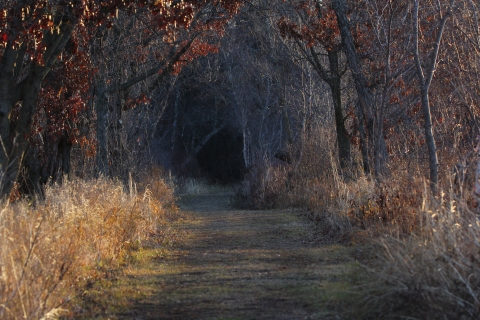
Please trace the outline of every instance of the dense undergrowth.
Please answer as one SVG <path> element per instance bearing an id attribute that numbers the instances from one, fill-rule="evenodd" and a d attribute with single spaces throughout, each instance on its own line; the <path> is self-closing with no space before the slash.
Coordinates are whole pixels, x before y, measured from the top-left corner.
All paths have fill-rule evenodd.
<path id="1" fill-rule="evenodd" d="M 438 193 L 434 195 L 421 172 L 427 172 L 420 162 L 413 163 L 410 159 L 392 159 L 388 177 L 376 180 L 372 177 L 359 174 L 360 170 L 353 165 L 346 170 L 340 170 L 335 160 L 333 149 L 328 147 L 328 143 L 316 140 L 306 142 L 298 160 L 291 164 L 266 164 L 252 168 L 235 195 L 236 203 L 247 208 L 258 209 L 296 206 L 308 209 L 310 219 L 314 221 L 323 239 L 353 243 L 367 243 L 371 253 L 361 259 L 369 275 L 356 289 L 358 295 L 354 304 L 354 318 L 462 319 L 479 319 L 480 313 L 480 223 L 477 201 L 473 191 L 475 176 L 475 160 L 465 173 L 468 178 L 461 181 L 452 176 L 452 170 L 444 170 Z M 443 156 L 443 162 L 455 164 L 455 157 Z M 328 136 L 327 132 L 316 136 Z"/>
<path id="2" fill-rule="evenodd" d="M 5 205 L 0 213 L 0 319 L 46 319 L 72 314 L 72 301 L 79 296 L 84 288 L 105 277 L 108 273 L 122 265 L 128 258 L 132 251 L 142 246 L 160 244 L 168 235 L 168 220 L 174 219 L 177 211 L 173 189 L 162 177 L 160 170 L 154 169 L 145 174 L 136 184 L 132 180 L 127 191 L 121 183 L 106 179 L 65 181 L 62 185 L 49 186 L 46 190 L 46 201 L 34 205 L 25 200 Z"/>

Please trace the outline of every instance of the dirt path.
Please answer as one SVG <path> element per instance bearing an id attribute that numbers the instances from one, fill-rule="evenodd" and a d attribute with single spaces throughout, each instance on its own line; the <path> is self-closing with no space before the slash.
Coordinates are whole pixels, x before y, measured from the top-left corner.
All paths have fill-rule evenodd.
<path id="1" fill-rule="evenodd" d="M 352 249 L 338 245 L 309 245 L 312 228 L 309 221 L 303 214 L 289 210 L 247 211 L 233 210 L 229 204 L 230 194 L 193 196 L 183 199 L 180 206 L 185 219 L 174 227 L 179 231 L 186 234 L 185 240 L 160 256 L 154 258 L 147 268 L 129 271 L 130 282 L 125 289 L 135 291 L 137 296 L 127 312 L 123 312 L 117 317 L 125 319 L 338 319 L 337 312 L 346 290 L 352 282 L 352 271 L 357 267 L 352 255 Z"/>

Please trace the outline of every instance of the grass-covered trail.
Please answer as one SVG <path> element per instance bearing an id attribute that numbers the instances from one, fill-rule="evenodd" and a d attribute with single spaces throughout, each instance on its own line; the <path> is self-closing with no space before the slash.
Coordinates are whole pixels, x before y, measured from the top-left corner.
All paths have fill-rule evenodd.
<path id="1" fill-rule="evenodd" d="M 167 250 L 156 250 L 144 253 L 148 257 L 128 268 L 111 289 L 111 303 L 118 304 L 111 311 L 105 310 L 109 318 L 132 319 L 337 319 L 339 312 L 346 306 L 342 302 L 351 288 L 357 264 L 353 257 L 355 249 L 337 245 L 312 244 L 310 240 L 313 231 L 309 220 L 302 214 L 289 210 L 249 211 L 231 209 L 228 195 L 202 195 L 183 198 L 180 204 L 182 219 L 173 226 L 181 239 Z"/>

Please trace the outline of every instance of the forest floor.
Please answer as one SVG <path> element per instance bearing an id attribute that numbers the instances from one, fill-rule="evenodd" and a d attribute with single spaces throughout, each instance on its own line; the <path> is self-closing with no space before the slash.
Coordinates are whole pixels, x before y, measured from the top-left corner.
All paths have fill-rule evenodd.
<path id="1" fill-rule="evenodd" d="M 231 207 L 230 202 L 231 194 L 185 196 L 180 201 L 180 218 L 172 225 L 173 231 L 179 237 L 175 243 L 164 248 L 142 250 L 135 261 L 129 266 L 108 286 L 104 284 L 90 292 L 90 302 L 96 305 L 96 318 L 111 319 L 330 319 L 353 318 L 345 315 L 354 296 L 354 287 L 362 272 L 356 259 L 361 253 L 360 247 L 329 243 L 317 238 L 315 229 L 304 213 L 297 210 L 274 210 L 254 211 L 238 210 Z"/>

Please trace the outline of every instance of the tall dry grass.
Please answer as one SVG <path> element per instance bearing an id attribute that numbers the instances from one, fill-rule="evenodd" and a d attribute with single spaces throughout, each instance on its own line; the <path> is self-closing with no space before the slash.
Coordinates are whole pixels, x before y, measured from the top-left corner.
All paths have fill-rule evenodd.
<path id="1" fill-rule="evenodd" d="M 377 243 L 378 252 L 373 263 L 368 266 L 372 276 L 362 289 L 365 298 L 361 301 L 363 310 L 368 317 L 391 318 L 408 317 L 418 319 L 478 319 L 480 314 L 480 220 L 476 209 L 469 207 L 466 202 L 455 198 L 452 192 L 449 196 L 442 194 L 439 199 L 432 197 L 426 188 L 420 211 L 420 223 L 417 230 L 407 235 L 391 235 L 378 238 Z"/>
<path id="2" fill-rule="evenodd" d="M 174 217 L 176 210 L 173 189 L 159 175 L 159 170 L 148 173 L 148 180 L 143 180 L 141 184 L 130 183 L 130 190 L 126 191 L 121 183 L 103 179 L 88 181 L 77 180 L 64 182 L 61 186 L 52 186 L 47 188 L 45 202 L 34 206 L 25 201 L 5 205 L 0 213 L 0 319 L 49 319 L 68 312 L 69 304 L 80 288 L 103 276 L 106 270 L 115 268 L 125 260 L 131 250 L 136 248 L 146 241 L 161 242 L 165 231 L 161 224 L 167 219 Z"/>
<path id="3" fill-rule="evenodd" d="M 367 176 L 363 176 L 350 180 L 345 179 L 315 180 L 310 182 L 309 190 L 317 190 L 308 205 L 319 227 L 319 231 L 336 240 L 348 238 L 354 240 L 359 238 L 370 247 L 364 252 L 373 252 L 373 256 L 361 257 L 370 276 L 362 279 L 363 283 L 358 286 L 357 303 L 347 317 L 362 319 L 480 319 L 480 220 L 479 197 L 472 193 L 475 177 L 475 163 L 471 161 L 469 170 L 465 172 L 465 179 L 459 181 L 452 170 L 445 169 L 440 183 L 450 192 L 433 195 L 420 169 L 414 174 L 407 174 L 399 168 L 412 168 L 412 163 L 397 163 L 393 166 L 389 178 L 379 182 Z M 422 164 L 415 164 L 416 168 L 422 168 Z"/>
<path id="4" fill-rule="evenodd" d="M 322 232 L 337 240 L 346 238 L 353 239 L 360 238 L 374 248 L 366 251 L 374 253 L 373 257 L 363 257 L 366 269 L 370 274 L 358 288 L 358 303 L 349 317 L 367 319 L 480 319 L 480 214 L 478 197 L 472 193 L 476 170 L 470 168 L 465 181 L 455 181 L 450 170 L 444 170 L 441 182 L 450 192 L 433 195 L 424 177 L 418 174 L 406 175 L 403 171 L 392 168 L 391 176 L 379 183 L 368 177 L 361 177 L 354 180 L 333 180 L 327 185 L 318 180 L 316 188 L 324 194 L 311 199 L 309 205 Z"/>

